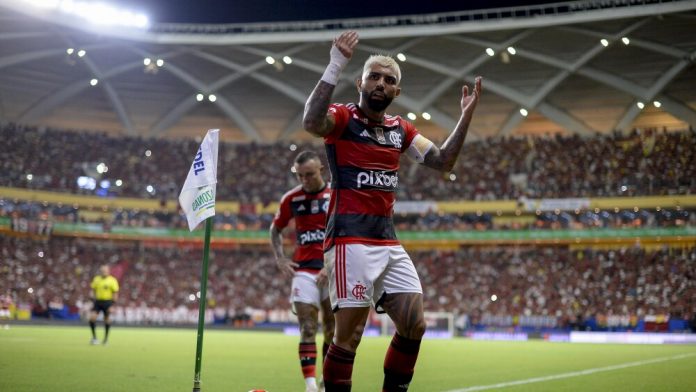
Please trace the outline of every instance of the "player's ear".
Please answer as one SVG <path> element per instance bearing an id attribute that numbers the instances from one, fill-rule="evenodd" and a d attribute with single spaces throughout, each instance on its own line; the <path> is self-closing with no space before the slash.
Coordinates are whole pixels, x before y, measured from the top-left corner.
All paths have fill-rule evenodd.
<path id="1" fill-rule="evenodd" d="M 356 78 L 356 84 L 358 92 L 362 91 L 361 90 L 362 84 L 362 77 L 358 77 L 360 78 Z"/>
<path id="2" fill-rule="evenodd" d="M 396 98 L 397 97 L 400 95 L 401 89 L 400 87 L 397 87 L 395 93 L 394 97 Z"/>

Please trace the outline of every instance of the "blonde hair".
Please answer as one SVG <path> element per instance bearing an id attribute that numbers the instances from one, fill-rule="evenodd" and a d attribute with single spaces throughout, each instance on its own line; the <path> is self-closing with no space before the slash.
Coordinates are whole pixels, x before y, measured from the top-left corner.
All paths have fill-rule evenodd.
<path id="1" fill-rule="evenodd" d="M 396 75 L 397 84 L 399 84 L 401 80 L 401 73 L 399 65 L 392 57 L 384 55 L 375 54 L 370 56 L 366 61 L 364 65 L 363 72 L 364 76 L 370 69 L 373 64 L 377 64 L 384 67 L 392 69 Z"/>

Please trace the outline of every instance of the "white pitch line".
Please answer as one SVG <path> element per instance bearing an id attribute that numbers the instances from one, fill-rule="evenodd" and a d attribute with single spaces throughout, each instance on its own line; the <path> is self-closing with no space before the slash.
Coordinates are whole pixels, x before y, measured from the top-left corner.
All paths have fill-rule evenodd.
<path id="1" fill-rule="evenodd" d="M 504 388 L 512 386 L 543 382 L 560 379 L 582 376 L 588 375 L 596 373 L 628 368 L 675 360 L 691 357 L 696 355 L 696 353 L 689 353 L 668 357 L 664 357 L 648 360 L 632 362 L 598 368 L 593 368 L 580 371 L 570 372 L 547 376 L 500 383 L 496 384 L 473 386 L 461 389 L 450 390 L 445 392 L 465 392 L 478 391 L 499 388 Z"/>

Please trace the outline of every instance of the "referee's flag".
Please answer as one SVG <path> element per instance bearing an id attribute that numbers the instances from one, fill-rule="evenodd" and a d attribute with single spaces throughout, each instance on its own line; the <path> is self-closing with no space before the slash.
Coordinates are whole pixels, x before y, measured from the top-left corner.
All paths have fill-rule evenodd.
<path id="1" fill-rule="evenodd" d="M 215 200 L 217 176 L 218 142 L 218 137 L 219 129 L 210 129 L 206 134 L 194 159 L 187 176 L 179 197 L 179 203 L 185 213 L 188 222 L 189 230 L 193 231 L 198 224 L 207 218 L 215 215 Z"/>

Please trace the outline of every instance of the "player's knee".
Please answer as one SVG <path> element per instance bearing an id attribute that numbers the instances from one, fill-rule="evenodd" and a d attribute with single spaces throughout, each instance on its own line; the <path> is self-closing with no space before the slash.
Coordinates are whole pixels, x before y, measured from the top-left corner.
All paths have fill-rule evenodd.
<path id="1" fill-rule="evenodd" d="M 359 345 L 361 340 L 364 329 L 364 325 L 359 325 L 352 329 L 337 329 L 333 339 L 339 346 L 347 347 L 355 351 Z"/>
<path id="2" fill-rule="evenodd" d="M 301 337 L 302 335 L 303 340 L 312 339 L 316 336 L 317 330 L 317 324 L 313 322 L 304 322 L 300 327 Z"/>
<path id="3" fill-rule="evenodd" d="M 410 325 L 406 332 L 406 337 L 410 339 L 414 339 L 418 340 L 422 338 L 425 333 L 426 325 L 425 321 L 422 318 Z"/>
<path id="4" fill-rule="evenodd" d="M 360 331 L 356 330 L 354 333 L 350 342 L 351 346 L 355 351 L 359 345 L 360 344 L 363 332 L 363 328 L 360 328 Z"/>
<path id="5" fill-rule="evenodd" d="M 337 345 L 341 347 L 346 348 L 352 351 L 355 351 L 359 345 L 361 340 L 361 335 L 353 334 L 343 339 L 342 339 L 337 335 L 334 336 L 333 340 Z"/>
<path id="6" fill-rule="evenodd" d="M 362 336 L 364 331 L 364 325 L 360 324 L 361 325 L 356 326 L 349 342 L 350 346 L 354 349 L 357 349 L 361 341 Z"/>

